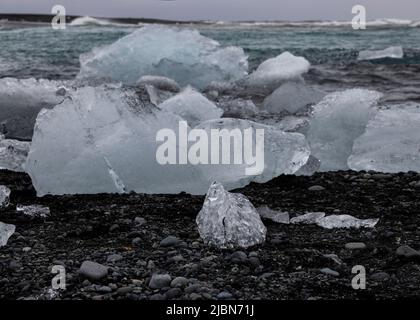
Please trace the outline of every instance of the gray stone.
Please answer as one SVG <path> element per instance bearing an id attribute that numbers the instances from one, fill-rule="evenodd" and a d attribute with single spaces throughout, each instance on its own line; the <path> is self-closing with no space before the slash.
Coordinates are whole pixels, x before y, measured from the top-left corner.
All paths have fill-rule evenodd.
<path id="1" fill-rule="evenodd" d="M 85 277 L 90 280 L 95 281 L 99 280 L 107 276 L 108 272 L 108 267 L 105 266 L 95 262 L 90 261 L 86 261 L 84 262 L 83 262 L 80 268 L 79 273 L 81 276 Z"/>
<path id="2" fill-rule="evenodd" d="M 419 252 L 416 250 L 407 245 L 401 245 L 396 251 L 397 256 L 401 257 L 399 258 L 414 259 L 419 259 L 420 257 L 420 252 Z"/>
<path id="3" fill-rule="evenodd" d="M 187 278 L 183 277 L 176 277 L 171 281 L 170 286 L 174 288 L 181 287 L 185 287 L 189 282 L 189 280 Z"/>
<path id="4" fill-rule="evenodd" d="M 389 274 L 384 272 L 379 272 L 371 275 L 371 280 L 378 282 L 384 282 L 389 280 L 390 278 Z"/>
<path id="5" fill-rule="evenodd" d="M 320 270 L 321 273 L 332 276 L 337 277 L 339 276 L 339 273 L 336 271 L 329 268 L 324 268 Z"/>
<path id="6" fill-rule="evenodd" d="M 217 299 L 224 300 L 231 299 L 233 298 L 232 294 L 226 291 L 224 291 L 220 292 L 217 296 Z"/>
<path id="7" fill-rule="evenodd" d="M 359 242 L 353 242 L 351 243 L 347 243 L 345 244 L 345 248 L 351 250 L 355 250 L 366 249 L 366 247 L 367 247 L 365 243 Z"/>
<path id="8" fill-rule="evenodd" d="M 244 263 L 248 260 L 247 255 L 245 252 L 241 251 L 235 251 L 230 257 L 230 261 L 231 259 L 232 263 Z"/>
<path id="9" fill-rule="evenodd" d="M 170 275 L 168 274 L 153 274 L 151 279 L 149 283 L 149 287 L 152 289 L 160 289 L 165 287 L 169 287 L 172 279 Z"/>
<path id="10" fill-rule="evenodd" d="M 110 262 L 111 263 L 120 261 L 124 258 L 120 255 L 118 254 L 112 254 L 107 257 L 107 262 Z"/>
<path id="11" fill-rule="evenodd" d="M 164 247 L 168 247 L 177 246 L 180 242 L 180 240 L 176 237 L 172 236 L 168 236 L 160 242 L 160 246 Z"/>
<path id="12" fill-rule="evenodd" d="M 321 191 L 325 190 L 325 188 L 319 185 L 315 185 L 310 187 L 307 189 L 310 191 Z"/>

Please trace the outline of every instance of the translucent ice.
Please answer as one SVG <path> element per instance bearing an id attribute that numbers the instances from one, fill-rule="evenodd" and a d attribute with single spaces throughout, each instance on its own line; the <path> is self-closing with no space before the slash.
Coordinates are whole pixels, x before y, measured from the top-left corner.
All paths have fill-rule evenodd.
<path id="1" fill-rule="evenodd" d="M 223 101 L 219 101 L 219 107 L 224 110 L 223 116 L 225 117 L 242 118 L 247 117 L 251 117 L 257 114 L 258 110 L 254 103 L 250 100 L 246 100 L 238 98 L 239 99 L 230 99 Z"/>
<path id="2" fill-rule="evenodd" d="M 220 118 L 224 112 L 212 102 L 202 95 L 202 94 L 190 87 L 187 87 L 180 93 L 166 100 L 157 107 L 161 110 L 175 114 L 187 121 L 189 126 L 194 126 L 203 121 Z"/>
<path id="3" fill-rule="evenodd" d="M 275 222 L 285 224 L 289 224 L 290 220 L 289 213 L 287 212 L 283 212 L 270 209 L 268 206 L 262 206 L 257 209 L 261 217 L 267 219 L 271 220 Z"/>
<path id="4" fill-rule="evenodd" d="M 305 108 L 306 106 L 315 104 L 321 101 L 325 94 L 322 92 L 313 88 L 307 86 L 302 82 L 292 82 L 290 81 L 283 84 L 264 100 L 262 109 L 270 113 L 280 113 L 285 111 L 292 114 L 297 112 Z"/>
<path id="5" fill-rule="evenodd" d="M 239 247 L 244 248 L 263 243 L 266 236 L 266 229 L 260 218 L 258 213 L 250 201 L 244 195 L 227 192 L 220 183 L 213 183 L 207 193 L 204 204 L 196 219 L 200 236 L 206 244 L 225 249 Z"/>
<path id="6" fill-rule="evenodd" d="M 0 247 L 4 246 L 7 244 L 8 240 L 13 234 L 15 231 L 15 226 L 10 224 L 6 224 L 2 222 L 0 222 Z"/>
<path id="7" fill-rule="evenodd" d="M 7 187 L 3 185 L 0 185 L 0 208 L 3 208 L 8 206 L 9 205 L 9 201 L 11 190 Z"/>
<path id="8" fill-rule="evenodd" d="M 371 60 L 387 58 L 402 59 L 404 55 L 403 48 L 400 46 L 393 46 L 395 47 L 390 47 L 383 50 L 370 50 L 360 51 L 358 56 L 358 60 Z"/>
<path id="9" fill-rule="evenodd" d="M 308 72 L 311 64 L 304 58 L 295 56 L 287 51 L 274 58 L 271 58 L 261 63 L 257 69 L 251 74 L 247 80 L 247 84 L 251 87 L 260 87 L 273 90 L 278 87 L 284 82 L 299 79 L 302 74 Z"/>
<path id="10" fill-rule="evenodd" d="M 13 171 L 21 172 L 25 171 L 23 167 L 27 158 L 30 146 L 30 142 L 19 141 L 11 139 L 4 139 L 4 135 L 0 135 L 0 169 L 5 169 Z"/>
<path id="11" fill-rule="evenodd" d="M 420 136 L 418 133 L 420 126 L 420 109 L 416 106 L 398 106 L 387 110 L 380 110 L 372 120 L 367 125 L 366 132 L 355 141 L 352 154 L 348 160 L 349 167 L 354 170 L 370 170 L 394 173 L 412 171 L 420 172 L 420 155 L 419 151 L 420 141 Z"/>
<path id="12" fill-rule="evenodd" d="M 325 217 L 325 213 L 323 212 L 310 212 L 305 214 L 304 214 L 290 219 L 290 223 L 295 224 L 312 224 L 317 223 L 317 221 Z"/>
<path id="13" fill-rule="evenodd" d="M 316 224 L 322 227 L 327 229 L 340 228 L 373 228 L 379 221 L 379 219 L 359 219 L 349 215 L 330 215 L 317 220 Z"/>
<path id="14" fill-rule="evenodd" d="M 227 81 L 240 79 L 247 74 L 248 66 L 247 57 L 242 49 L 237 47 L 230 47 L 222 48 L 218 42 L 201 35 L 198 31 L 158 25 L 147 25 L 108 46 L 97 48 L 88 54 L 81 55 L 81 65 L 80 78 L 95 78 L 116 80 L 133 86 L 139 78 L 146 75 L 166 76 L 173 79 L 183 86 L 190 84 L 198 88 L 203 88 L 212 81 Z"/>
<path id="15" fill-rule="evenodd" d="M 45 218 L 49 217 L 50 213 L 50 211 L 49 207 L 47 207 L 39 205 L 22 205 L 18 204 L 16 207 L 16 211 L 19 213 L 23 213 L 22 214 L 31 218 Z"/>
<path id="16" fill-rule="evenodd" d="M 195 127 L 195 129 L 203 129 L 207 132 L 207 136 L 212 137 L 211 130 L 228 131 L 231 139 L 228 144 L 230 164 L 209 164 L 200 166 L 205 175 L 214 181 L 218 181 L 224 185 L 229 190 L 235 188 L 242 187 L 252 181 L 263 183 L 268 181 L 282 174 L 293 174 L 308 161 L 310 150 L 304 135 L 297 133 L 287 133 L 273 127 L 246 120 L 229 118 L 222 118 L 222 119 L 206 121 Z M 263 130 L 264 134 L 264 139 L 262 145 L 262 149 L 264 157 L 264 163 L 258 163 L 258 161 L 248 163 L 244 156 L 240 164 L 235 164 L 235 155 L 243 154 L 244 149 L 241 150 L 245 137 L 244 131 L 248 129 L 252 129 L 253 138 L 251 143 L 245 142 L 248 148 L 252 148 L 253 155 L 257 155 L 257 146 L 256 133 L 258 129 Z M 263 164 L 262 172 L 257 174 L 246 174 L 248 168 L 258 170 L 259 164 Z M 220 143 L 218 155 L 226 155 L 223 149 L 224 144 Z M 211 149 L 213 155 L 216 151 Z"/>
<path id="17" fill-rule="evenodd" d="M 315 157 L 311 155 L 310 156 L 306 164 L 299 169 L 295 174 L 296 175 L 297 175 L 309 176 L 320 170 L 319 169 L 321 164 L 320 160 Z"/>
<path id="18" fill-rule="evenodd" d="M 6 137 L 26 139 L 31 139 L 36 117 L 39 112 L 42 108 L 51 108 L 64 100 L 63 93 L 65 94 L 64 83 L 56 81 L 29 79 L 24 79 L 4 78 L 0 80 L 0 117 L 1 131 Z"/>
<path id="19" fill-rule="evenodd" d="M 325 171 L 344 170 L 348 169 L 347 160 L 352 151 L 354 140 L 364 133 L 367 123 L 374 115 L 376 111 L 374 107 L 382 95 L 375 91 L 360 89 L 345 90 L 347 91 L 333 93 L 328 95 L 318 104 L 314 108 L 307 137 L 311 147 L 311 154 L 321 161 L 320 171 Z"/>

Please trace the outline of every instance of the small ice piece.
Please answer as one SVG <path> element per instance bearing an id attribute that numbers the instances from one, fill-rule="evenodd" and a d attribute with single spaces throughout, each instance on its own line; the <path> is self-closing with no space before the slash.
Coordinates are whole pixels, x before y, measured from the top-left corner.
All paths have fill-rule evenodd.
<path id="1" fill-rule="evenodd" d="M 314 224 L 318 222 L 321 219 L 325 217 L 325 213 L 323 212 L 310 212 L 305 214 L 304 214 L 290 219 L 290 223 L 293 224 Z"/>
<path id="2" fill-rule="evenodd" d="M 224 112 L 200 93 L 191 87 L 187 87 L 180 93 L 166 100 L 157 107 L 164 111 L 172 113 L 179 116 L 188 122 L 188 125 L 192 127 L 203 121 L 220 118 Z"/>
<path id="3" fill-rule="evenodd" d="M 321 164 L 320 160 L 315 157 L 311 155 L 310 156 L 306 164 L 299 169 L 295 174 L 295 175 L 300 176 L 298 175 L 306 176 L 310 176 L 312 175 L 319 170 Z"/>
<path id="4" fill-rule="evenodd" d="M 14 233 L 16 228 L 14 225 L 10 224 L 6 224 L 2 222 L 0 222 L 0 247 L 4 246 L 7 244 L 8 240 L 13 234 Z"/>
<path id="5" fill-rule="evenodd" d="M 177 93 L 181 90 L 180 87 L 176 81 L 172 79 L 165 77 L 161 76 L 157 76 L 145 75 L 147 76 L 143 76 L 137 81 L 136 85 L 138 86 L 147 85 L 151 85 L 156 88 L 160 90 L 173 92 Z"/>
<path id="6" fill-rule="evenodd" d="M 24 165 L 26 161 L 30 147 L 30 142 L 21 141 L 10 139 L 5 139 L 3 135 L 0 135 L 0 169 L 5 169 L 18 172 L 24 172 Z"/>
<path id="7" fill-rule="evenodd" d="M 373 60 L 386 58 L 401 59 L 402 59 L 404 55 L 403 48 L 400 46 L 392 46 L 394 47 L 390 47 L 383 50 L 368 50 L 360 51 L 357 59 L 360 60 Z"/>
<path id="8" fill-rule="evenodd" d="M 354 140 L 363 134 L 370 119 L 375 115 L 376 111 L 374 107 L 382 96 L 379 92 L 362 89 L 351 89 L 340 92 L 336 92 L 328 95 L 318 104 L 314 107 L 307 135 L 307 138 L 311 147 L 311 154 L 321 161 L 320 171 L 327 171 L 344 170 L 348 169 L 347 161 L 352 152 Z"/>
<path id="9" fill-rule="evenodd" d="M 252 100 L 246 100 L 238 98 L 238 99 L 229 100 L 225 101 L 219 102 L 219 107 L 224 110 L 223 117 L 242 118 L 247 117 L 251 117 L 257 114 L 258 110 Z"/>
<path id="10" fill-rule="evenodd" d="M 146 75 L 163 76 L 173 79 L 182 86 L 191 85 L 201 90 L 212 81 L 235 81 L 247 75 L 248 67 L 247 57 L 241 47 L 223 47 L 216 41 L 201 35 L 198 31 L 160 25 L 147 25 L 120 39 L 110 45 L 96 48 L 87 54 L 80 56 L 81 68 L 78 78 L 85 79 L 98 79 L 119 81 L 129 85 L 135 85 L 138 79 Z"/>
<path id="11" fill-rule="evenodd" d="M 302 81 L 294 82 L 290 81 L 283 84 L 264 100 L 262 109 L 272 114 L 286 112 L 293 114 L 299 111 L 310 105 L 318 104 L 324 98 L 325 94 L 321 91 L 311 87 L 306 86 Z"/>
<path id="12" fill-rule="evenodd" d="M 223 186 L 219 183 L 215 182 L 210 187 L 206 196 L 204 204 L 196 219 L 199 233 L 204 242 L 209 245 L 224 249 L 237 247 L 244 248 L 263 243 L 266 237 L 266 228 L 262 222 L 260 216 L 250 201 L 244 195 L 237 193 L 231 193 L 225 190 Z"/>
<path id="13" fill-rule="evenodd" d="M 283 82 L 300 79 L 301 75 L 309 71 L 310 63 L 304 58 L 295 56 L 288 52 L 284 52 L 276 57 L 267 60 L 260 64 L 258 68 L 251 74 L 247 80 L 247 85 L 251 87 L 259 87 L 273 90 L 279 87 Z"/>
<path id="14" fill-rule="evenodd" d="M 146 91 L 149 96 L 149 98 L 150 102 L 156 106 L 157 106 L 162 103 L 166 100 L 174 96 L 174 93 L 169 91 L 164 91 L 157 88 L 152 85 L 146 83 L 145 87 Z"/>
<path id="15" fill-rule="evenodd" d="M 2 185 L 0 185 L 0 208 L 4 208 L 8 206 L 9 204 L 11 190 L 6 186 Z"/>
<path id="16" fill-rule="evenodd" d="M 379 221 L 379 219 L 359 219 L 349 215 L 330 215 L 317 220 L 316 223 L 317 225 L 327 229 L 340 228 L 373 228 Z"/>
<path id="17" fill-rule="evenodd" d="M 50 216 L 50 211 L 49 207 L 47 207 L 40 205 L 22 205 L 18 204 L 16 207 L 16 212 L 21 213 L 26 216 L 33 218 L 40 218 L 44 219 Z"/>
<path id="18" fill-rule="evenodd" d="M 283 212 L 270 209 L 269 207 L 265 205 L 258 208 L 258 212 L 262 218 L 268 219 L 273 221 L 277 223 L 288 224 L 289 224 L 290 220 L 289 213 L 287 212 Z"/>
<path id="19" fill-rule="evenodd" d="M 348 160 L 349 167 L 353 170 L 372 170 L 382 172 L 394 173 L 411 171 L 420 172 L 420 155 L 419 151 L 420 141 L 420 136 L 418 133 L 420 126 L 420 109 L 416 106 L 407 105 L 409 106 L 396 106 L 390 109 L 383 110 L 379 110 L 375 117 L 368 124 L 365 133 L 357 139 L 354 144 L 352 154 Z"/>
<path id="20" fill-rule="evenodd" d="M 0 119 L 1 129 L 7 138 L 31 140 L 36 118 L 40 110 L 44 108 L 51 108 L 63 101 L 65 97 L 59 93 L 65 90 L 65 82 L 41 79 L 37 80 L 33 78 L 27 79 L 4 78 L 0 80 Z"/>

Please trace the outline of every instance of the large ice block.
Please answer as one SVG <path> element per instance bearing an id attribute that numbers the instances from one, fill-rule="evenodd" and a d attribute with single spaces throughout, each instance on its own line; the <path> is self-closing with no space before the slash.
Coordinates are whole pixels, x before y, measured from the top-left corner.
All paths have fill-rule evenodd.
<path id="1" fill-rule="evenodd" d="M 81 70 L 78 78 L 113 79 L 133 86 L 139 78 L 146 75 L 152 75 L 169 77 L 184 86 L 189 84 L 201 89 L 212 81 L 234 81 L 247 75 L 248 65 L 247 57 L 241 47 L 223 47 L 216 41 L 200 35 L 199 31 L 159 25 L 147 25 L 120 39 L 111 45 L 98 48 L 87 54 L 81 55 Z"/>
<path id="2" fill-rule="evenodd" d="M 244 195 L 237 193 L 230 193 L 223 188 L 222 184 L 215 182 L 210 187 L 206 196 L 204 204 L 196 219 L 199 233 L 204 242 L 209 245 L 224 249 L 239 247 L 244 248 L 263 243 L 266 236 L 266 229 L 258 213 L 250 201 Z"/>
<path id="3" fill-rule="evenodd" d="M 8 239 L 12 236 L 16 229 L 14 225 L 10 224 L 6 224 L 2 222 L 0 222 L 0 247 L 7 245 Z"/>
<path id="4" fill-rule="evenodd" d="M 416 106 L 396 106 L 390 109 L 380 110 L 372 120 L 367 125 L 366 132 L 355 141 L 352 153 L 348 160 L 349 167 L 354 170 L 370 170 L 394 173 L 412 171 L 420 172 L 420 136 L 418 132 L 420 125 L 420 109 Z"/>
<path id="5" fill-rule="evenodd" d="M 347 160 L 352 151 L 354 140 L 364 133 L 367 123 L 374 115 L 376 111 L 375 106 L 382 95 L 378 92 L 362 89 L 353 89 L 334 93 L 328 95 L 318 104 L 314 107 L 307 136 L 309 142 L 311 147 L 311 154 L 321 161 L 320 171 L 325 171 L 344 170 L 348 169 Z"/>

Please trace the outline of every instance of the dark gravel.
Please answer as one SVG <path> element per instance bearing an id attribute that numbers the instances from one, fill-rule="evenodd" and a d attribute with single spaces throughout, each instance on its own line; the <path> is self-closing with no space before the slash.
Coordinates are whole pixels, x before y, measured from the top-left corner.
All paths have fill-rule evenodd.
<path id="1" fill-rule="evenodd" d="M 173 195 L 145 195 L 141 194 L 109 195 L 48 196 L 37 198 L 27 175 L 0 170 L 0 184 L 6 185 L 12 190 L 10 207 L 0 210 L 0 222 L 16 224 L 16 233 L 11 237 L 7 246 L 0 248 L 0 299 L 92 299 L 97 300 L 120 299 L 314 299 L 363 299 L 416 298 L 420 296 L 420 260 L 416 250 L 420 250 L 420 196 L 420 175 L 415 173 L 389 175 L 360 172 L 319 173 L 311 177 L 282 176 L 264 184 L 252 184 L 241 190 L 256 207 L 263 205 L 289 212 L 292 216 L 309 211 L 323 211 L 329 214 L 350 214 L 360 218 L 381 218 L 375 229 L 328 230 L 312 225 L 284 225 L 264 220 L 268 231 L 265 245 L 247 249 L 222 251 L 204 246 L 198 235 L 195 218 L 202 206 L 204 197 L 185 194 Z M 46 219 L 30 219 L 14 212 L 17 204 L 39 204 L 51 207 L 51 216 Z M 67 273 L 67 289 L 59 292 L 50 290 L 53 276 L 51 270 L 54 265 L 64 265 Z M 91 261 L 107 267 L 107 273 L 96 280 L 86 278 L 79 270 L 84 261 Z M 365 266 L 367 274 L 367 290 L 354 290 L 351 285 L 352 269 L 355 265 Z"/>

